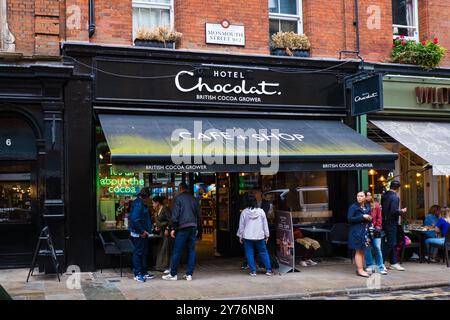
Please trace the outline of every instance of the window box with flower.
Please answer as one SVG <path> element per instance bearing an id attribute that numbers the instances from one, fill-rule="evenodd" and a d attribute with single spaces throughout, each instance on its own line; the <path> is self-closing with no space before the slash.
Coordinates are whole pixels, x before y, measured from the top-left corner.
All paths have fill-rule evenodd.
<path id="1" fill-rule="evenodd" d="M 303 34 L 299 34 L 292 32 L 279 32 L 272 35 L 271 55 L 285 56 L 308 57 L 310 56 L 310 51 L 311 45 L 307 36 Z"/>
<path id="2" fill-rule="evenodd" d="M 418 65 L 426 69 L 429 69 L 438 67 L 445 54 L 446 49 L 439 44 L 439 39 L 434 37 L 433 41 L 428 40 L 421 42 L 417 42 L 414 40 L 410 40 L 406 39 L 402 36 L 395 38 L 392 48 L 391 58 L 393 62 L 397 63 Z"/>
<path id="3" fill-rule="evenodd" d="M 136 38 L 134 42 L 136 46 L 154 47 L 163 48 L 168 48 L 175 49 L 175 42 L 181 40 L 182 34 L 166 27 L 159 27 L 152 29 L 141 27 L 136 34 Z"/>

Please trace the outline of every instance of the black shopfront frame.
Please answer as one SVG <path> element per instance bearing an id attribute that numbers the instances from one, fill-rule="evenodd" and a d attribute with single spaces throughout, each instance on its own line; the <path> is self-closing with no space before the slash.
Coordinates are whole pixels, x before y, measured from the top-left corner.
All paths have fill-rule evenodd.
<path id="1" fill-rule="evenodd" d="M 68 134 L 66 150 L 68 159 L 78 159 L 68 167 L 69 190 L 73 190 L 67 207 L 70 217 L 69 263 L 79 265 L 82 270 L 94 270 L 96 266 L 95 247 L 99 248 L 99 241 L 96 234 L 97 222 L 95 187 L 96 128 L 99 124 L 97 114 L 104 114 L 187 115 L 233 116 L 254 118 L 259 117 L 283 119 L 326 119 L 343 121 L 352 127 L 353 118 L 349 116 L 344 103 L 343 82 L 345 77 L 358 71 L 358 63 L 335 61 L 250 55 L 232 55 L 215 53 L 128 47 L 64 43 L 62 49 L 65 62 L 75 67 L 74 75 L 66 87 L 67 130 Z M 335 221 L 344 221 L 348 203 L 353 202 L 357 186 L 357 171 L 328 172 L 330 188 L 348 191 L 330 196 L 331 209 L 336 212 Z M 216 88 L 218 92 L 208 92 L 211 97 L 196 97 L 206 92 L 177 92 L 173 81 L 166 81 L 181 72 L 190 70 L 203 71 L 204 83 L 211 89 Z M 184 90 L 190 89 L 198 83 L 198 74 L 191 75 L 184 73 L 180 81 Z M 223 236 L 232 255 L 237 250 L 235 230 Z M 239 90 L 253 93 L 247 95 L 249 99 L 240 99 L 241 95 L 234 93 Z M 220 75 L 224 70 L 231 77 L 223 79 Z M 224 91 L 232 89 L 237 90 L 232 94 Z M 265 87 L 263 82 L 273 84 Z M 152 85 L 155 81 L 161 85 Z M 209 90 L 204 85 L 202 90 Z M 214 76 L 216 71 L 219 77 Z"/>

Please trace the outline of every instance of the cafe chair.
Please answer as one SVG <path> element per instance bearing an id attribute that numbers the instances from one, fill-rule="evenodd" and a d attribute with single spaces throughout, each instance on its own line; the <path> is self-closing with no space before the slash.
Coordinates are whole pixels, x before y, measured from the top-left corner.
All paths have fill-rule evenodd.
<path id="1" fill-rule="evenodd" d="M 108 255 L 117 256 L 119 259 L 120 275 L 122 278 L 123 272 L 123 258 L 128 254 L 132 254 L 134 247 L 130 239 L 121 239 L 116 236 L 113 231 L 104 231 L 99 233 L 99 237 L 101 241 L 105 254 Z M 101 272 L 102 274 L 102 267 Z"/>
<path id="2" fill-rule="evenodd" d="M 450 249 L 450 230 L 446 235 L 444 245 L 442 246 L 435 244 L 430 243 L 428 246 L 428 264 L 430 261 L 430 253 L 431 248 L 443 249 L 444 251 L 444 259 L 446 263 L 447 267 L 450 267 L 449 260 L 449 255 L 448 253 Z"/>
<path id="3" fill-rule="evenodd" d="M 332 227 L 329 234 L 329 241 L 332 245 L 339 246 L 346 246 L 347 248 L 347 256 L 350 255 L 350 259 L 352 264 L 353 264 L 353 250 L 349 249 L 348 248 L 348 242 L 349 224 L 347 223 L 335 223 Z"/>

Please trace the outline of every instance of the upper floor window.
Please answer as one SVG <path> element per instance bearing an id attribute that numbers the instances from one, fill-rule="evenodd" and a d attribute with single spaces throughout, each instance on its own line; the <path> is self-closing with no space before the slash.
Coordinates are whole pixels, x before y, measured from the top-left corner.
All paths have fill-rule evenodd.
<path id="1" fill-rule="evenodd" d="M 404 36 L 405 38 L 414 40 L 418 41 L 419 37 L 418 26 L 419 26 L 418 17 L 418 0 L 393 0 L 392 3 L 393 30 L 394 39 L 399 36 Z"/>
<path id="2" fill-rule="evenodd" d="M 296 33 L 303 33 L 303 29 L 301 17 L 302 15 L 302 0 L 269 0 L 269 27 L 270 37 L 275 33 L 280 32 L 278 31 L 287 32 L 292 31 Z"/>
<path id="3" fill-rule="evenodd" d="M 157 27 L 162 26 L 173 27 L 173 0 L 133 0 L 132 4 L 133 8 L 133 41 L 135 38 L 136 33 L 140 27 L 146 27 L 151 29 Z"/>

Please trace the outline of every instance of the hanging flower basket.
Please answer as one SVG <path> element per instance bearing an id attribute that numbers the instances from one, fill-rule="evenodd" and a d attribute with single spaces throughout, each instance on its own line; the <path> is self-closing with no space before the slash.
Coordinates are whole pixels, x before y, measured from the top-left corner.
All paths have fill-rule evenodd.
<path id="1" fill-rule="evenodd" d="M 417 42 L 413 40 L 407 40 L 402 36 L 396 38 L 392 46 L 391 58 L 393 62 L 398 63 L 411 64 L 418 65 L 426 69 L 430 69 L 438 67 L 445 54 L 446 49 L 440 45 L 438 38 L 434 38 L 433 41 L 429 41 Z"/>

